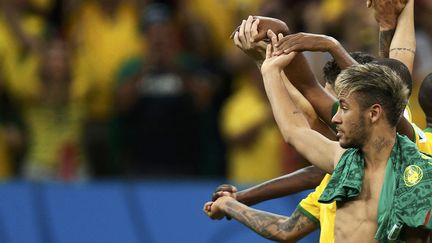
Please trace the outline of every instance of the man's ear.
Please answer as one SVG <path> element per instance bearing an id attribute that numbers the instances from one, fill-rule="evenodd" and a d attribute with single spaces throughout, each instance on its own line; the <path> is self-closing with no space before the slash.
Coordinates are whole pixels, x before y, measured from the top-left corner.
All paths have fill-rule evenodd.
<path id="1" fill-rule="evenodd" d="M 384 114 L 384 111 L 381 105 L 377 104 L 375 104 L 370 107 L 369 112 L 370 121 L 373 123 L 377 122 L 380 118 L 381 119 Z"/>

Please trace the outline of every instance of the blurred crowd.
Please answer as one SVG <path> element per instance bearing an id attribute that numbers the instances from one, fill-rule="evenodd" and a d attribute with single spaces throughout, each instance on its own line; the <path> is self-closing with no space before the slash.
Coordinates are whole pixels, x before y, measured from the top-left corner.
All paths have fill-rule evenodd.
<path id="1" fill-rule="evenodd" d="M 348 51 L 363 51 L 376 54 L 378 47 L 378 29 L 371 10 L 367 9 L 364 1 L 324 0 L 153 0 L 0 0 L 0 179 L 20 178 L 39 181 L 53 180 L 64 181 L 109 178 L 185 177 L 202 178 L 227 178 L 238 183 L 253 183 L 276 177 L 308 165 L 289 145 L 284 143 L 274 121 L 263 87 L 259 70 L 241 51 L 237 50 L 229 36 L 236 26 L 249 15 L 260 15 L 274 17 L 285 21 L 293 32 L 323 33 L 337 38 Z M 416 0 L 415 18 L 418 49 L 414 78 L 414 98 L 420 81 L 432 70 L 432 0 Z M 326 55 L 307 53 L 307 57 L 319 79 L 323 64 L 330 58 Z M 415 97 L 411 103 L 414 121 L 421 126 L 425 120 Z"/>

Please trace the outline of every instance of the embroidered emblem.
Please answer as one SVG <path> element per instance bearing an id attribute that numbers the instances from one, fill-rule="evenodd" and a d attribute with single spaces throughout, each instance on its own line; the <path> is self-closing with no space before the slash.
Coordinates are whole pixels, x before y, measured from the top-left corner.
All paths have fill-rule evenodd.
<path id="1" fill-rule="evenodd" d="M 404 181 L 406 186 L 411 187 L 415 185 L 420 182 L 423 176 L 423 172 L 421 168 L 419 166 L 415 165 L 411 165 L 407 167 L 406 168 L 404 172 Z"/>

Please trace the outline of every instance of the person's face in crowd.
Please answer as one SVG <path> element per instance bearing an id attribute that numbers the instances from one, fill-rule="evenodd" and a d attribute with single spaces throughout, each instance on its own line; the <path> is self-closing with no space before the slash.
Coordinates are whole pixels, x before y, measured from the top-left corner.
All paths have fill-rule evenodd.
<path id="1" fill-rule="evenodd" d="M 339 95 L 340 106 L 337 112 L 332 119 L 332 122 L 336 124 L 337 136 L 339 140 L 340 146 L 344 148 L 358 148 L 363 146 L 366 140 L 368 135 L 367 122 L 367 112 L 361 109 L 360 105 L 358 102 L 358 95 L 353 93 L 348 96 L 343 94 Z"/>
<path id="2" fill-rule="evenodd" d="M 174 64 L 175 60 L 175 55 L 177 54 L 178 48 L 175 38 L 177 37 L 170 21 L 166 21 L 164 22 L 154 23 L 149 26 L 147 31 L 148 49 L 149 50 L 148 57 L 148 61 L 162 68 L 170 67 Z M 172 38 L 168 38 L 169 35 Z"/>
<path id="3" fill-rule="evenodd" d="M 45 55 L 44 64 L 44 72 L 46 72 L 47 76 L 55 80 L 59 81 L 68 79 L 69 71 L 69 57 L 64 43 L 60 41 L 54 41 L 48 48 Z"/>

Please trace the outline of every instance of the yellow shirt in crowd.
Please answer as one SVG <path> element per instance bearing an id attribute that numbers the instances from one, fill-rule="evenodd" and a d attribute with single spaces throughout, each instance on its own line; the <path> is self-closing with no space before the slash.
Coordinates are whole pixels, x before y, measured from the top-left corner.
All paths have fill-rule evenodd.
<path id="1" fill-rule="evenodd" d="M 105 120 L 111 115 L 113 104 L 114 75 L 123 63 L 129 58 L 136 55 L 141 52 L 142 41 L 139 35 L 136 8 L 128 1 L 123 1 L 116 12 L 115 17 L 111 19 L 104 15 L 98 4 L 94 1 L 87 1 L 81 8 L 78 14 L 72 16 L 71 31 L 71 35 L 78 45 L 77 61 L 76 64 L 79 73 L 82 78 L 79 86 L 85 89 L 93 90 L 88 106 L 88 114 L 91 119 L 100 120 Z"/>
<path id="2" fill-rule="evenodd" d="M 228 148 L 228 178 L 237 183 L 255 183 L 270 179 L 281 175 L 281 160 L 282 138 L 278 129 L 274 123 L 268 122 L 268 124 L 261 128 L 256 138 L 252 141 L 250 145 L 242 147 L 238 146 L 232 146 Z M 266 120 L 271 116 L 267 100 L 256 87 L 249 83 L 244 83 L 237 92 L 230 97 L 223 108 L 221 121 L 224 137 L 233 137 Z"/>

